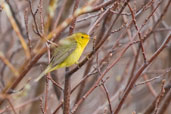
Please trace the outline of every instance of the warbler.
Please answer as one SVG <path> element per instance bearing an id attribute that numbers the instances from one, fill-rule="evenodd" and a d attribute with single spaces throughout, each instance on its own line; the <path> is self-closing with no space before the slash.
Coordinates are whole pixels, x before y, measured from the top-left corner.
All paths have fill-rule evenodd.
<path id="1" fill-rule="evenodd" d="M 43 76 L 50 72 L 60 68 L 67 67 L 68 67 L 74 64 L 78 63 L 78 61 L 84 50 L 88 43 L 90 39 L 90 36 L 88 34 L 84 33 L 75 33 L 67 37 L 60 40 L 57 47 L 54 48 L 52 52 L 52 57 L 49 64 L 45 70 L 41 73 L 35 81 L 39 81 Z"/>

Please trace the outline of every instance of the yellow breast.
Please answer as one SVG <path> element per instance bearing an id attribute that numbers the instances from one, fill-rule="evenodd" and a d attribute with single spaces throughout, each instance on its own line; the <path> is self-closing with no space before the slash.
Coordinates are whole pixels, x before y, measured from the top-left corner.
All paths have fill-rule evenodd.
<path id="1" fill-rule="evenodd" d="M 81 56 L 84 49 L 85 48 L 81 47 L 81 45 L 77 44 L 77 46 L 75 50 L 74 49 L 73 53 L 70 53 L 72 54 L 68 56 L 62 63 L 58 65 L 58 68 L 67 67 L 71 66 L 72 65 L 77 63 L 80 57 Z"/>

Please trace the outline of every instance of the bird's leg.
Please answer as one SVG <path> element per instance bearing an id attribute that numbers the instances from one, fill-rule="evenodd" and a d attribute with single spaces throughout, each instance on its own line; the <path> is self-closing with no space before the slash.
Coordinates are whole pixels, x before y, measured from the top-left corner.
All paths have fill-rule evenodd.
<path id="1" fill-rule="evenodd" d="M 90 58 L 90 57 L 87 55 L 86 57 L 89 62 Z"/>
<path id="2" fill-rule="evenodd" d="M 78 61 L 75 62 L 77 63 L 75 63 L 79 69 L 80 68 L 81 68 Z"/>

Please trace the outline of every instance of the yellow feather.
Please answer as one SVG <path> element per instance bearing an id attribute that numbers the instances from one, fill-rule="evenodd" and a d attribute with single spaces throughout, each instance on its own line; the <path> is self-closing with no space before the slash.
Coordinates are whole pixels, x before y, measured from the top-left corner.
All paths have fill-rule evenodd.
<path id="1" fill-rule="evenodd" d="M 76 34 L 72 34 L 72 35 L 65 38 L 59 41 L 60 46 L 56 48 L 55 47 L 53 52 L 52 55 L 52 59 L 50 63 L 47 67 L 38 77 L 35 81 L 39 81 L 43 76 L 49 72 L 53 71 L 59 68 L 68 67 L 72 65 L 77 63 L 84 50 L 88 43 L 90 39 L 90 36 L 84 33 L 74 33 Z"/>

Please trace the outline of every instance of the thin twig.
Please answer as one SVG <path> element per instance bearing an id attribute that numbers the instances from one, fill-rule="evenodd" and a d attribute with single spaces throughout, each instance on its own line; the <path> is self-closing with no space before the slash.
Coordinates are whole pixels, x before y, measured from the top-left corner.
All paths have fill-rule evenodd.
<path id="1" fill-rule="evenodd" d="M 154 97 L 158 96 L 157 95 L 156 91 L 155 90 L 150 82 L 147 82 L 146 84 L 148 88 Z M 148 78 L 146 74 L 144 75 L 143 76 L 144 80 L 148 80 Z"/>
<path id="2" fill-rule="evenodd" d="M 163 102 L 160 107 L 157 114 L 164 114 L 167 108 L 167 107 L 171 106 L 169 105 L 171 102 L 170 103 L 171 99 L 171 91 L 169 91 L 163 100 Z"/>
<path id="3" fill-rule="evenodd" d="M 169 35 L 160 47 L 152 56 L 147 62 L 148 63 L 144 63 L 139 69 L 132 80 L 128 86 L 128 87 L 123 95 L 123 96 L 120 101 L 115 111 L 114 110 L 114 114 L 118 114 L 120 109 L 121 109 L 121 107 L 123 104 L 129 93 L 132 89 L 134 85 L 137 80 L 141 75 L 141 74 L 150 63 L 156 58 L 165 47 L 168 42 L 170 41 L 171 35 Z"/>
<path id="4" fill-rule="evenodd" d="M 142 51 L 143 59 L 144 57 L 144 62 L 146 62 L 146 58 L 144 50 L 143 42 L 142 38 L 143 39 L 138 27 L 136 21 L 134 13 L 130 5 L 129 4 L 128 2 L 128 6 L 131 12 L 132 18 L 133 18 L 133 22 L 137 31 L 138 31 L 138 35 L 140 40 L 140 46 Z"/>
<path id="5" fill-rule="evenodd" d="M 17 113 L 12 103 L 8 97 L 7 98 L 7 102 L 8 100 L 9 104 L 11 107 L 14 114 L 18 114 Z"/>
<path id="6" fill-rule="evenodd" d="M 59 21 L 61 17 L 64 10 L 65 6 L 67 2 L 67 0 L 63 0 L 62 2 L 63 2 L 61 7 L 58 13 L 57 18 L 54 24 L 53 29 L 55 29 L 59 23 Z"/>
<path id="7" fill-rule="evenodd" d="M 112 109 L 111 101 L 110 100 L 109 93 L 106 87 L 105 86 L 103 80 L 102 82 L 102 86 L 105 92 L 109 105 L 109 109 L 111 114 L 113 114 Z"/>
<path id="8" fill-rule="evenodd" d="M 163 96 L 164 96 L 165 92 L 164 85 L 166 81 L 167 80 L 162 80 L 161 89 L 160 93 L 158 97 L 155 105 L 155 109 L 153 114 L 157 114 L 159 105 Z"/>
<path id="9" fill-rule="evenodd" d="M 147 108 L 148 109 L 144 109 L 146 110 L 142 113 L 145 114 L 152 114 L 153 110 L 154 112 L 155 106 L 155 105 L 160 94 L 160 92 L 158 95 L 153 101 Z M 169 83 L 165 86 L 164 90 L 165 88 L 165 92 L 164 96 L 168 93 L 169 93 L 171 88 L 171 84 Z M 160 98 L 163 99 L 165 97 Z"/>
<path id="10" fill-rule="evenodd" d="M 135 87 L 141 85 L 142 85 L 149 82 L 153 81 L 160 78 L 164 76 L 171 71 L 171 68 L 170 68 L 165 72 L 164 73 L 164 74 L 154 77 L 150 79 L 146 80 L 142 82 L 140 82 L 136 84 L 135 83 Z"/>
<path id="11" fill-rule="evenodd" d="M 33 11 L 32 4 L 31 0 L 27 0 L 29 4 L 30 9 L 33 19 L 36 30 L 35 28 L 36 31 L 34 31 L 36 34 L 42 38 L 42 35 L 39 29 L 38 24 L 36 19 L 36 15 L 38 11 L 38 7 L 35 12 Z"/>

